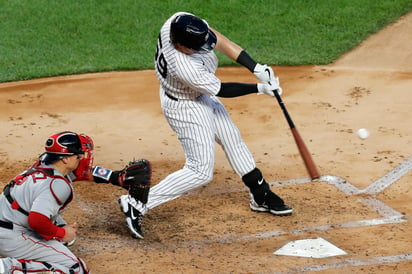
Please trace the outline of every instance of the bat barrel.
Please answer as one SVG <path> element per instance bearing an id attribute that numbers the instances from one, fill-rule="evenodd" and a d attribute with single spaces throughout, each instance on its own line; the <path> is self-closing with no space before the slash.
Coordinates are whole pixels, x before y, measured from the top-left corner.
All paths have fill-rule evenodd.
<path id="1" fill-rule="evenodd" d="M 275 91 L 275 96 L 282 110 L 292 132 L 294 139 L 304 163 L 308 173 L 312 180 L 319 179 L 320 175 L 314 162 L 310 154 L 310 153 L 305 144 L 294 124 L 288 112 L 284 103 L 279 94 Z"/>

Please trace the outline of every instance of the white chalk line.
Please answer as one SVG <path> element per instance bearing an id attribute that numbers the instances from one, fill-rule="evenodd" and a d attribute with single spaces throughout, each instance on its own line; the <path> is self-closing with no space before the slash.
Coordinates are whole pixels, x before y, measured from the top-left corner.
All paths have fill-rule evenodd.
<path id="1" fill-rule="evenodd" d="M 412 156 L 395 168 L 389 172 L 379 179 L 374 182 L 363 190 L 361 190 L 351 184 L 344 179 L 336 176 L 330 175 L 323 175 L 316 181 L 324 181 L 328 183 L 333 185 L 347 195 L 351 195 L 364 194 L 374 195 L 378 194 L 412 170 Z M 284 181 L 270 183 L 271 186 L 285 186 L 294 185 L 313 182 L 310 178 L 299 178 L 297 179 L 292 179 Z"/>
<path id="2" fill-rule="evenodd" d="M 376 210 L 379 214 L 383 214 L 383 218 L 378 218 L 366 220 L 352 221 L 334 224 L 313 226 L 300 228 L 289 230 L 278 230 L 268 231 L 261 233 L 251 234 L 242 236 L 236 235 L 230 235 L 206 240 L 194 241 L 197 245 L 201 243 L 232 243 L 274 237 L 287 234 L 299 234 L 318 231 L 325 231 L 338 228 L 350 228 L 370 226 L 386 224 L 400 223 L 405 222 L 404 215 L 389 207 L 374 198 L 361 198 L 360 201 L 361 202 L 372 209 Z"/>
<path id="3" fill-rule="evenodd" d="M 375 195 L 379 193 L 389 186 L 391 184 L 398 180 L 402 177 L 406 175 L 411 169 L 412 171 L 412 157 L 411 157 L 402 163 L 397 167 L 373 183 L 365 189 L 361 191 L 360 192 L 360 193 L 364 193 L 372 195 Z"/>
<path id="4" fill-rule="evenodd" d="M 193 241 L 188 245 L 195 245 L 211 243 L 232 243 L 257 239 L 263 239 L 288 234 L 298 234 L 317 231 L 324 231 L 339 228 L 353 228 L 406 222 L 404 215 L 378 200 L 375 196 L 412 170 L 412 156 L 405 161 L 369 186 L 362 190 L 359 189 L 340 177 L 329 175 L 323 175 L 317 181 L 324 181 L 334 186 L 348 196 L 360 194 L 368 194 L 373 196 L 367 197 L 361 197 L 357 200 L 369 208 L 376 211 L 383 218 L 378 218 L 366 220 L 353 221 L 329 225 L 321 225 L 290 230 L 278 230 L 242 236 L 235 236 L 231 235 L 207 240 Z M 309 271 L 319 271 L 328 269 L 341 268 L 352 266 L 372 265 L 408 261 L 412 261 L 412 254 L 401 254 L 399 255 L 380 257 L 376 257 L 366 260 L 343 260 L 337 263 L 326 265 L 315 265 L 298 268 L 296 270 Z M 287 186 L 313 182 L 310 178 L 298 178 L 284 181 L 269 183 L 272 186 Z M 239 187 L 237 190 L 233 189 L 229 192 L 240 191 Z"/>
<path id="5" fill-rule="evenodd" d="M 324 270 L 333 269 L 344 268 L 352 266 L 364 266 L 377 265 L 394 263 L 398 263 L 408 261 L 412 261 L 412 254 L 403 254 L 388 256 L 379 256 L 368 259 L 361 260 L 345 259 L 339 262 L 330 264 L 314 265 L 290 269 L 290 270 L 295 271 L 299 273 L 307 271 L 320 271 Z"/>
<path id="6" fill-rule="evenodd" d="M 410 158 L 403 162 L 397 167 L 364 189 L 360 190 L 341 178 L 333 176 L 321 176 L 320 180 L 324 180 L 333 185 L 343 192 L 348 195 L 363 194 L 376 195 L 404 176 L 410 171 L 412 170 L 412 156 Z M 376 210 L 383 218 L 350 222 L 344 223 L 332 227 L 356 227 L 378 225 L 384 224 L 405 222 L 404 215 L 373 197 L 361 198 L 360 201 L 368 207 Z M 301 272 L 308 271 L 319 271 L 331 269 L 345 268 L 352 266 L 357 266 L 378 265 L 392 263 L 397 263 L 409 261 L 412 261 L 412 254 L 398 254 L 400 255 L 386 256 L 377 256 L 371 259 L 363 260 L 344 259 L 339 262 L 331 264 L 313 265 L 292 269 L 295 271 Z M 319 226 L 324 229 L 326 226 Z"/>

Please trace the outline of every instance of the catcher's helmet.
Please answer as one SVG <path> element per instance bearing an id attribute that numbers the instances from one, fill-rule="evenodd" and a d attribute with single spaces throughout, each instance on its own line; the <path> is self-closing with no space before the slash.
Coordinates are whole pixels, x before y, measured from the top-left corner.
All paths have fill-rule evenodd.
<path id="1" fill-rule="evenodd" d="M 50 136 L 46 141 L 45 146 L 45 153 L 41 155 L 41 161 L 47 164 L 53 163 L 54 162 L 65 157 L 73 155 L 84 154 L 84 152 L 82 149 L 82 145 L 78 134 L 70 131 L 65 131 Z"/>
<path id="2" fill-rule="evenodd" d="M 184 15 L 179 15 L 175 18 L 173 20 L 171 24 L 170 35 L 173 43 L 179 43 L 188 48 L 193 50 L 197 52 L 206 52 L 210 51 L 215 47 L 217 39 L 215 34 L 210 30 L 207 23 L 203 20 L 193 15 L 187 14 L 182 14 Z"/>

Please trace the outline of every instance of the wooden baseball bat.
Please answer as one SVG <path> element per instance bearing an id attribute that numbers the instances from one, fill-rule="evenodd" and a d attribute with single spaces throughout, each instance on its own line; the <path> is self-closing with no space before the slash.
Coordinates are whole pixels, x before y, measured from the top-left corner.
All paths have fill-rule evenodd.
<path id="1" fill-rule="evenodd" d="M 274 93 L 277 100 L 281 108 L 288 123 L 294 138 L 296 144 L 298 148 L 307 170 L 312 180 L 317 179 L 321 176 L 320 175 L 314 162 L 309 151 L 306 146 L 298 131 L 293 122 L 289 114 L 283 101 L 275 89 Z"/>

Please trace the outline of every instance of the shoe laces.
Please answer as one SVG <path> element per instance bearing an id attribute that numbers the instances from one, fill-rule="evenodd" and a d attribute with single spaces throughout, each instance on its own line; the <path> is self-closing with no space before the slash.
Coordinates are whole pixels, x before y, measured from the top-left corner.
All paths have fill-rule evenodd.
<path id="1" fill-rule="evenodd" d="M 133 213 L 135 217 L 136 215 L 136 219 L 134 220 L 132 220 L 135 224 L 136 222 L 139 227 L 140 227 L 142 222 L 143 216 L 138 210 L 133 207 L 131 207 L 131 210 L 135 211 Z"/>

